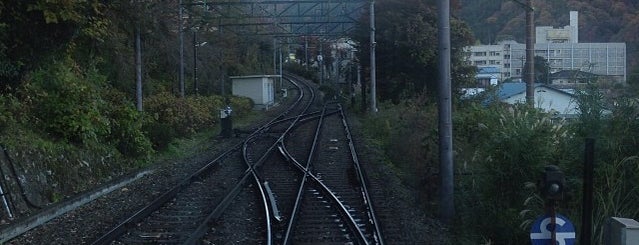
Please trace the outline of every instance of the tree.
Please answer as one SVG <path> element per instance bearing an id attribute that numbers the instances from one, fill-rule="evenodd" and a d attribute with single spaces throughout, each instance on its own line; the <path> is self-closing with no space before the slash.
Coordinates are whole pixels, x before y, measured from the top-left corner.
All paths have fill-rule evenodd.
<path id="1" fill-rule="evenodd" d="M 534 64 L 535 70 L 535 82 L 540 83 L 549 84 L 551 83 L 549 75 L 550 75 L 550 69 L 546 59 L 540 56 L 535 56 L 534 58 L 535 66 Z"/>
<path id="2" fill-rule="evenodd" d="M 98 29 L 96 23 L 100 18 L 103 5 L 98 0 L 76 1 L 57 1 L 35 0 L 24 1 L 20 0 L 7 0 L 0 4 L 0 39 L 0 81 L 4 81 L 0 85 L 0 89 L 5 89 L 9 87 L 17 87 L 23 75 L 28 71 L 38 67 L 43 63 L 50 63 L 48 57 L 55 53 L 68 48 L 68 44 L 74 39 L 84 35 L 97 35 Z"/>
<path id="3" fill-rule="evenodd" d="M 381 100 L 388 100 L 398 103 L 401 99 L 413 98 L 425 92 L 432 95 L 436 94 L 437 76 L 437 19 L 434 0 L 383 0 L 376 2 L 376 37 L 377 75 L 378 95 Z M 470 69 L 462 69 L 462 47 L 472 44 L 472 37 L 469 30 L 464 23 L 454 20 L 450 23 L 452 27 L 452 50 L 454 69 L 453 77 L 463 79 L 467 78 L 459 73 L 470 71 Z M 358 57 L 365 70 L 369 69 L 370 60 L 368 44 L 369 36 L 368 20 L 363 16 L 363 20 L 353 38 L 363 47 L 358 48 Z"/>

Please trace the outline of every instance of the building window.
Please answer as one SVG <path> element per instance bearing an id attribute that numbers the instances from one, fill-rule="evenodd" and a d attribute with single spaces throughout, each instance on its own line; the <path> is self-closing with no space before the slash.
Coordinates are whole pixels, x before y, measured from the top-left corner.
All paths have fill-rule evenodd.
<path id="1" fill-rule="evenodd" d="M 510 55 L 504 55 L 504 59 L 510 59 Z"/>
<path id="2" fill-rule="evenodd" d="M 510 68 L 510 63 L 504 63 L 504 68 Z"/>
<path id="3" fill-rule="evenodd" d="M 486 56 L 486 52 L 474 52 L 474 54 L 473 52 L 474 56 Z"/>

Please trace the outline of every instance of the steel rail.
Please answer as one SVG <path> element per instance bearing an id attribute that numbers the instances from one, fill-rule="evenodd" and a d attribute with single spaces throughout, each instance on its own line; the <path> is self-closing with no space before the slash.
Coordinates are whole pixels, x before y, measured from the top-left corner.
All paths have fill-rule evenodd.
<path id="1" fill-rule="evenodd" d="M 154 200 L 148 205 L 141 209 L 106 233 L 92 243 L 93 245 L 109 244 L 117 238 L 124 234 L 128 227 L 142 220 L 154 211 L 173 198 L 183 189 L 195 180 L 199 178 L 204 173 L 208 171 L 217 163 L 235 151 L 237 151 L 242 144 L 238 143 L 230 149 L 226 151 L 200 169 Z"/>
<path id="2" fill-rule="evenodd" d="M 319 189 L 326 195 L 337 205 L 338 209 L 342 215 L 344 217 L 348 220 L 348 224 L 352 231 L 356 234 L 358 239 L 364 244 L 370 244 L 366 239 L 366 235 L 362 232 L 357 223 L 346 207 L 341 202 L 331 189 L 322 182 L 319 177 L 309 171 L 305 171 L 305 167 L 303 166 L 290 155 L 285 149 L 284 151 L 287 155 L 287 157 L 291 159 L 293 164 L 302 171 L 304 171 L 310 178 L 308 179 L 313 181 L 320 187 Z"/>
<path id="3" fill-rule="evenodd" d="M 243 159 L 248 167 L 241 179 L 232 190 L 200 224 L 196 230 L 190 235 L 185 244 L 197 244 L 197 242 L 206 232 L 208 228 L 208 224 L 213 220 L 218 219 L 234 198 L 239 194 L 241 189 L 248 178 L 252 176 L 258 187 L 262 198 L 262 204 L 264 208 L 267 228 L 267 244 L 272 244 L 272 229 L 270 220 L 269 203 L 268 195 L 266 195 L 263 184 L 254 169 L 260 167 L 273 152 L 275 148 L 285 135 L 292 127 L 302 117 L 303 113 L 295 117 L 287 129 L 266 151 L 253 165 L 248 158 L 248 143 L 250 142 L 266 131 L 272 126 L 280 122 L 289 121 L 280 119 L 285 115 L 291 112 L 301 101 L 305 95 L 300 86 L 291 79 L 286 78 L 300 89 L 300 95 L 293 105 L 277 117 L 256 130 L 242 143 Z M 307 85 L 311 95 L 309 102 L 304 108 L 303 112 L 307 111 L 314 99 L 315 95 L 311 87 Z"/>
<path id="4" fill-rule="evenodd" d="M 238 195 L 249 177 L 257 178 L 253 168 L 262 165 L 270 155 L 277 144 L 277 142 L 270 146 L 262 156 L 256 163 L 252 164 L 250 162 L 247 158 L 248 145 L 246 143 L 252 140 L 259 135 L 251 135 L 246 141 L 242 142 L 243 160 L 248 166 L 243 175 L 242 178 L 214 209 L 200 224 L 196 230 L 192 233 L 184 244 L 197 244 L 197 241 L 204 235 L 205 235 L 208 229 L 208 224 L 212 221 L 219 218 L 237 195 Z M 268 244 L 271 244 L 270 232 L 269 231 L 267 239 L 268 239 Z M 262 187 L 260 186 L 261 193 L 264 201 L 264 195 Z M 266 211 L 268 217 L 268 206 L 266 206 Z M 270 225 L 267 229 L 270 231 Z"/>
<path id="5" fill-rule="evenodd" d="M 257 184 L 258 189 L 262 199 L 262 205 L 263 205 L 267 231 L 266 232 L 266 245 L 272 245 L 272 227 L 270 219 L 269 205 L 269 201 L 268 199 L 261 181 L 254 169 L 257 165 L 257 163 L 253 166 L 250 162 L 247 152 L 247 146 L 245 143 L 244 148 L 243 155 L 244 160 L 249 167 L 251 175 Z M 258 162 L 262 162 L 266 161 L 268 155 L 273 152 L 272 150 L 277 143 L 277 141 L 262 158 Z"/>
<path id="6" fill-rule="evenodd" d="M 308 176 L 309 169 L 313 160 L 315 153 L 316 147 L 318 143 L 319 137 L 321 130 L 325 112 L 326 112 L 326 106 L 324 106 L 322 112 L 319 117 L 319 121 L 317 127 L 308 157 L 306 163 L 304 170 L 304 175 L 298 190 L 296 199 L 293 210 L 292 210 L 286 232 L 283 240 L 284 240 L 283 244 L 286 245 L 290 243 L 290 239 L 292 235 L 293 226 L 294 226 L 297 219 L 297 215 L 299 211 L 302 202 L 302 198 L 304 193 L 305 186 Z M 283 142 L 280 147 L 280 153 L 286 153 L 286 159 L 295 161 L 295 159 L 286 151 Z"/>
<path id="7" fill-rule="evenodd" d="M 301 113 L 297 116 L 285 131 L 281 135 L 278 139 L 256 163 L 252 164 L 249 162 L 247 150 L 248 146 L 245 141 L 243 153 L 244 160 L 249 166 L 250 171 L 255 181 L 256 185 L 259 189 L 262 199 L 262 204 L 264 208 L 267 231 L 266 244 L 268 245 L 272 244 L 272 227 L 270 219 L 269 204 L 270 203 L 274 202 L 274 200 L 269 200 L 269 196 L 265 194 L 264 189 L 265 189 L 264 184 L 260 179 L 254 169 L 261 166 L 266 160 L 273 152 L 273 149 L 277 146 L 279 142 L 283 142 L 285 136 L 294 126 L 299 121 L 302 116 L 310 107 L 314 101 L 315 95 L 311 87 L 307 85 L 310 92 L 310 99 L 308 104 L 304 108 Z M 304 91 L 300 89 L 300 95 L 298 101 L 305 96 Z"/>
<path id="8" fill-rule="evenodd" d="M 319 189 L 332 200 L 337 207 L 342 216 L 348 220 L 347 224 L 349 226 L 353 233 L 355 233 L 358 240 L 363 244 L 370 244 L 365 235 L 359 227 L 353 216 L 349 213 L 348 209 L 339 199 L 330 188 L 323 183 L 317 176 L 310 171 L 310 165 L 306 166 L 306 167 L 301 164 L 291 155 L 283 144 L 281 146 L 280 153 L 284 154 L 286 159 L 290 159 L 293 165 L 297 167 L 299 170 L 304 172 L 304 181 L 311 180 L 315 182 L 319 187 Z M 287 232 L 288 234 L 291 225 L 289 221 L 289 227 L 287 227 Z M 308 158 L 312 160 L 312 156 L 310 154 Z M 284 244 L 290 243 L 290 241 L 286 241 Z M 299 205 L 296 199 L 296 206 Z M 298 189 L 298 194 L 302 193 Z"/>
<path id="9" fill-rule="evenodd" d="M 266 123 L 257 129 L 243 142 L 236 144 L 230 149 L 221 154 L 216 158 L 182 181 L 172 188 L 165 192 L 146 206 L 139 210 L 131 216 L 123 221 L 91 243 L 97 245 L 108 244 L 124 234 L 129 227 L 149 216 L 153 212 L 169 201 L 176 197 L 178 193 L 195 180 L 208 171 L 218 162 L 237 150 L 242 146 L 253 136 L 271 126 L 273 123 L 287 114 L 300 103 L 303 95 L 300 95 L 294 103 L 282 113 L 275 118 Z M 299 84 L 289 79 L 288 80 L 301 91 Z M 246 176 L 240 181 L 245 181 Z M 239 191 L 239 187 L 238 190 L 233 191 Z"/>
<path id="10" fill-rule="evenodd" d="M 285 131 L 281 135 L 274 145 L 270 149 L 279 144 L 283 144 L 285 136 L 294 128 L 295 128 L 298 123 L 304 114 L 310 107 L 312 105 L 315 98 L 315 94 L 310 86 L 307 86 L 310 92 L 310 98 L 309 102 L 299 115 L 293 121 Z M 263 199 L 263 203 L 265 206 L 265 213 L 267 225 L 267 240 L 268 244 L 271 244 L 271 233 L 272 229 L 268 209 L 269 211 L 269 203 L 275 203 L 275 200 L 267 200 L 269 196 L 265 196 L 263 193 L 262 197 Z M 257 185 L 261 189 L 263 189 L 263 184 L 254 172 L 252 172 L 254 176 Z M 299 97 L 302 97 L 304 95 L 302 90 L 299 92 L 303 95 Z M 273 151 L 269 151 L 270 154 Z"/>
<path id="11" fill-rule="evenodd" d="M 361 184 L 363 199 L 365 200 L 368 210 L 369 217 L 369 221 L 375 230 L 375 236 L 377 244 L 384 245 L 381 229 L 377 220 L 377 216 L 374 210 L 373 204 L 371 200 L 367 186 L 368 185 L 368 181 L 361 168 L 361 164 L 360 164 L 349 127 L 347 121 L 346 117 L 340 103 L 339 110 L 341 115 L 342 121 L 347 138 L 349 142 L 349 147 L 351 152 L 352 160 L 354 164 L 359 180 Z"/>

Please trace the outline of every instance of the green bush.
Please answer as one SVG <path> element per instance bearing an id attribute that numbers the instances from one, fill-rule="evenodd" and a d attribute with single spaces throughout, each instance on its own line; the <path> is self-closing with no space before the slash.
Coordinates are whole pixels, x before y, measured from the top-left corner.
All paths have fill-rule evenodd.
<path id="1" fill-rule="evenodd" d="M 437 187 L 439 183 L 436 177 L 438 166 L 437 158 L 438 154 L 436 106 L 434 104 L 414 102 L 407 102 L 397 105 L 386 102 L 380 104 L 379 112 L 366 118 L 363 124 L 366 134 L 371 137 L 372 143 L 381 145 L 389 161 L 402 177 L 403 183 L 415 190 L 415 195 L 425 208 L 431 208 L 437 200 Z"/>
<path id="2" fill-rule="evenodd" d="M 456 187 L 460 222 L 464 227 L 464 235 L 477 242 L 488 240 L 500 244 L 519 244 L 528 242 L 527 234 L 533 219 L 543 213 L 543 202 L 535 183 L 540 176 L 544 165 L 553 164 L 560 166 L 566 176 L 566 196 L 559 204 L 559 212 L 570 218 L 576 226 L 580 227 L 581 220 L 583 172 L 583 147 L 586 136 L 596 139 L 595 152 L 593 238 L 594 243 L 599 244 L 603 241 L 603 230 L 606 219 L 612 216 L 639 218 L 636 204 L 639 200 L 639 141 L 635 140 L 639 132 L 639 108 L 635 99 L 614 98 L 614 103 L 606 101 L 604 94 L 595 86 L 590 85 L 576 93 L 576 102 L 579 108 L 579 116 L 573 121 L 562 121 L 524 106 L 506 107 L 495 105 L 488 108 L 481 106 L 467 106 L 459 109 L 455 115 L 455 138 L 457 153 L 455 161 L 460 173 Z M 490 217 L 492 226 L 484 226 L 486 217 Z M 521 229 L 512 229 L 520 224 Z"/>
<path id="3" fill-rule="evenodd" d="M 105 77 L 100 75 L 94 70 L 90 70 L 84 75 L 73 61 L 66 59 L 62 61 L 55 61 L 47 66 L 32 73 L 25 83 L 22 89 L 22 95 L 29 109 L 33 122 L 47 133 L 73 143 L 86 143 L 91 141 L 95 142 L 100 138 L 110 133 L 109 120 L 102 112 L 108 104 L 101 98 L 100 90 L 106 83 Z"/>
<path id="4" fill-rule="evenodd" d="M 579 120 L 573 125 L 576 135 L 580 136 L 580 141 L 584 141 L 582 137 L 593 137 L 596 141 L 595 147 L 594 200 L 594 208 L 593 221 L 594 229 L 593 240 L 595 244 L 603 243 L 603 230 L 605 226 L 606 219 L 613 216 L 639 219 L 639 209 L 636 208 L 639 201 L 639 142 L 636 137 L 639 133 L 639 106 L 635 98 L 615 98 L 615 103 L 608 103 L 597 88 L 587 88 L 578 92 L 579 96 L 578 103 L 580 110 Z M 582 171 L 577 164 L 575 170 Z M 579 202 L 573 205 L 579 208 Z M 607 104 L 612 106 L 603 106 Z"/>
<path id="5" fill-rule="evenodd" d="M 497 106 L 486 108 L 477 106 L 458 111 L 455 121 L 456 142 L 460 142 L 457 146 L 463 153 L 456 158 L 459 171 L 465 173 L 458 179 L 458 189 L 462 198 L 459 203 L 460 217 L 465 230 L 474 231 L 476 235 L 501 244 L 522 244 L 528 241 L 528 228 L 517 229 L 529 217 L 521 217 L 520 212 L 527 209 L 542 210 L 540 206 L 532 207 L 525 204 L 531 193 L 526 187 L 530 182 L 535 183 L 544 165 L 555 164 L 564 168 L 574 155 L 565 153 L 566 144 L 571 139 L 563 122 L 554 120 L 547 114 L 524 105 L 518 105 L 513 107 L 505 108 Z M 486 225 L 486 217 L 491 219 L 491 225 Z"/>
<path id="6" fill-rule="evenodd" d="M 6 128 L 13 124 L 17 123 L 23 115 L 23 107 L 16 98 L 11 95 L 0 95 L 0 133 Z"/>
<path id="7" fill-rule="evenodd" d="M 156 149 L 162 149 L 168 145 L 172 139 L 179 137 L 188 137 L 200 129 L 212 127 L 219 122 L 219 110 L 226 106 L 223 98 L 219 96 L 196 96 L 184 98 L 180 98 L 168 93 L 162 93 L 160 94 L 148 97 L 145 101 L 145 111 L 153 119 L 145 127 Z M 253 105 L 249 99 L 237 97 L 230 97 L 229 100 L 235 116 L 241 116 L 250 111 Z"/>
<path id="8" fill-rule="evenodd" d="M 144 126 L 145 131 L 147 132 L 151 142 L 154 149 L 159 150 L 164 150 L 174 138 L 178 137 L 179 135 L 172 126 L 165 123 L 154 122 Z"/>
<path id="9" fill-rule="evenodd" d="M 35 124 L 34 129 L 41 129 L 42 133 L 67 142 L 86 146 L 107 148 L 112 146 L 125 156 L 133 158 L 146 158 L 153 152 L 150 141 L 142 129 L 145 122 L 143 115 L 135 110 L 131 101 L 126 99 L 125 94 L 117 91 L 107 85 L 106 77 L 100 74 L 98 70 L 90 68 L 84 71 L 71 60 L 66 59 L 62 61 L 56 61 L 32 73 L 20 92 L 23 101 L 28 109 L 28 116 Z"/>
<path id="10" fill-rule="evenodd" d="M 254 104 L 252 100 L 246 97 L 242 97 L 233 96 L 229 97 L 230 103 L 233 110 L 233 113 L 234 117 L 240 117 L 246 115 L 251 111 L 254 106 Z"/>
<path id="11" fill-rule="evenodd" d="M 113 89 L 103 91 L 111 104 L 106 113 L 110 121 L 110 133 L 107 138 L 124 156 L 131 158 L 139 158 L 144 159 L 149 157 L 153 152 L 151 140 L 149 138 L 143 128 L 149 119 L 144 113 L 138 112 L 131 101 L 126 99 L 124 94 Z"/>
<path id="12" fill-rule="evenodd" d="M 558 212 L 570 218 L 578 229 L 581 225 L 584 141 L 586 137 L 596 138 L 594 185 L 594 244 L 602 243 L 604 223 L 608 217 L 617 216 L 639 219 L 639 211 L 636 204 L 639 200 L 639 141 L 636 137 L 639 133 L 639 104 L 635 98 L 615 98 L 614 102 L 607 101 L 598 88 L 589 87 L 577 93 L 577 103 L 581 112 L 576 119 L 567 121 L 524 105 L 484 104 L 479 101 L 466 101 L 455 109 L 453 115 L 456 221 L 456 241 L 461 244 L 529 244 L 529 232 L 532 221 L 544 212 L 544 202 L 536 185 L 544 166 L 551 164 L 559 166 L 565 174 L 567 183 L 565 196 L 558 206 Z M 368 142 L 383 147 L 390 163 L 399 173 L 405 184 L 419 187 L 420 203 L 427 203 L 430 187 L 428 177 L 430 168 L 437 172 L 438 150 L 437 115 L 435 105 L 415 102 L 403 102 L 398 104 L 381 103 L 379 113 L 365 117 L 363 124 L 365 133 L 373 139 Z M 438 209 L 429 209 L 431 214 Z"/>
<path id="13" fill-rule="evenodd" d="M 146 98 L 144 105 L 145 112 L 149 114 L 152 119 L 149 123 L 150 124 L 145 126 L 156 149 L 160 149 L 168 145 L 172 139 L 181 135 L 186 136 L 194 132 L 195 128 L 191 119 L 192 113 L 191 114 L 192 108 L 188 106 L 186 99 L 179 98 L 169 93 L 161 93 L 161 94 L 150 96 Z"/>

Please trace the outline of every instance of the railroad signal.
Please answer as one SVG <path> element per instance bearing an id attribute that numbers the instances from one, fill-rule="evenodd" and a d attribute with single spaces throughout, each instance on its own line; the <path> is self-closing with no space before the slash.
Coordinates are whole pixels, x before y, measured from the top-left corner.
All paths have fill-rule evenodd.
<path id="1" fill-rule="evenodd" d="M 564 192 L 565 186 L 565 180 L 564 173 L 555 165 L 547 165 L 544 170 L 544 172 L 541 181 L 541 193 L 546 199 L 551 200 L 562 200 Z"/>

